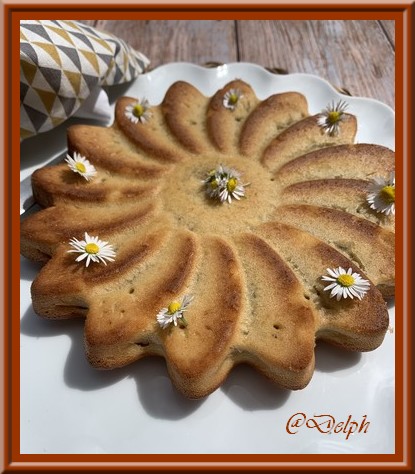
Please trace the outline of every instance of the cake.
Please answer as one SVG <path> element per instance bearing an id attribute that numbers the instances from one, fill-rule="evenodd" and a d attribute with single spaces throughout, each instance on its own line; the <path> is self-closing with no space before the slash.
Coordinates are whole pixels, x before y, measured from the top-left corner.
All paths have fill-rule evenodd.
<path id="1" fill-rule="evenodd" d="M 381 345 L 389 324 L 386 299 L 394 296 L 394 152 L 380 145 L 354 143 L 358 124 L 345 102 L 333 103 L 316 115 L 309 115 L 307 99 L 299 92 L 283 92 L 259 101 L 250 85 L 237 78 L 208 98 L 190 84 L 180 81 L 169 87 L 161 104 L 152 106 L 145 98 L 122 97 L 116 103 L 114 124 L 110 127 L 79 125 L 69 127 L 67 162 L 37 170 L 32 177 L 33 194 L 42 209 L 21 222 L 21 254 L 44 264 L 31 287 L 33 309 L 39 315 L 49 319 L 85 318 L 85 345 L 87 358 L 94 367 L 108 369 L 124 366 L 146 356 L 163 356 L 174 387 L 190 398 L 200 398 L 213 392 L 236 364 L 249 363 L 280 386 L 293 390 L 305 388 L 313 375 L 315 342 L 320 339 L 352 351 L 370 351 Z"/>

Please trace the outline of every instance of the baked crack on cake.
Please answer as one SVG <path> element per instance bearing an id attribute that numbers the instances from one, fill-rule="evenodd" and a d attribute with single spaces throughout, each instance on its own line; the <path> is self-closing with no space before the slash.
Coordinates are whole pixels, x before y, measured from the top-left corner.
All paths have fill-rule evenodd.
<path id="1" fill-rule="evenodd" d="M 65 163 L 36 170 L 32 178 L 34 198 L 44 208 L 21 222 L 21 254 L 44 265 L 31 286 L 34 312 L 49 319 L 85 318 L 85 346 L 88 359 L 94 367 L 108 369 L 120 367 L 147 356 L 164 356 L 172 382 L 186 397 L 199 398 L 214 392 L 235 364 L 249 363 L 280 386 L 293 390 L 305 388 L 313 375 L 316 340 L 323 340 L 352 351 L 370 351 L 381 345 L 389 323 L 385 299 L 394 296 L 394 215 L 395 201 L 394 152 L 380 145 L 354 143 L 358 123 L 345 102 L 331 103 L 317 115 L 310 115 L 306 98 L 298 92 L 283 92 L 260 101 L 249 84 L 235 79 L 208 98 L 187 82 L 178 82 L 170 86 L 161 104 L 152 106 L 145 98 L 122 97 L 116 103 L 114 124 L 109 128 L 78 124 L 68 129 L 68 155 Z"/>

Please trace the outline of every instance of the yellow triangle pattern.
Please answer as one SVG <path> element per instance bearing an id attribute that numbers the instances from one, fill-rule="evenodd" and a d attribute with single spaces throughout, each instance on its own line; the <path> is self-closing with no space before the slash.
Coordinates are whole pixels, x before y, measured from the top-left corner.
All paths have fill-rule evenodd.
<path id="1" fill-rule="evenodd" d="M 61 28 L 56 27 L 49 25 L 47 25 L 46 28 L 50 29 L 70 43 L 75 47 L 75 43 L 73 42 L 71 37 L 69 33 L 65 30 Z"/>
<path id="2" fill-rule="evenodd" d="M 52 43 L 34 42 L 32 43 L 40 47 L 45 50 L 46 54 L 47 52 L 51 58 L 62 68 L 62 64 L 59 53 L 57 49 Z"/>
<path id="3" fill-rule="evenodd" d="M 36 74 L 37 68 L 36 66 L 22 59 L 20 62 L 20 66 L 24 74 L 24 75 L 27 80 L 29 84 L 31 84 Z"/>
<path id="4" fill-rule="evenodd" d="M 83 55 L 93 67 L 96 72 L 99 76 L 100 73 L 100 70 L 96 54 L 89 51 L 81 50 L 78 51 L 83 54 Z"/>
<path id="5" fill-rule="evenodd" d="M 72 86 L 77 96 L 80 94 L 81 83 L 81 79 L 82 77 L 80 73 L 64 70 L 63 72 Z"/>
<path id="6" fill-rule="evenodd" d="M 128 56 L 124 51 L 123 53 L 123 70 L 126 71 L 128 70 L 128 66 L 129 60 Z"/>
<path id="7" fill-rule="evenodd" d="M 62 123 L 65 119 L 66 120 L 65 118 L 55 117 L 52 116 L 50 117 L 53 125 L 53 127 L 55 127 Z"/>
<path id="8" fill-rule="evenodd" d="M 95 41 L 110 52 L 112 54 L 114 53 L 114 49 L 110 47 L 110 45 L 104 40 L 96 36 L 87 35 L 91 42 Z"/>
<path id="9" fill-rule="evenodd" d="M 53 108 L 56 96 L 55 92 L 50 92 L 42 90 L 43 89 L 34 88 L 34 89 L 38 94 L 41 100 L 49 114 L 50 114 Z"/>
<path id="10" fill-rule="evenodd" d="M 27 130 L 23 128 L 20 128 L 20 135 L 21 139 L 29 138 L 29 137 L 34 135 L 35 134 L 31 131 Z"/>
<path id="11" fill-rule="evenodd" d="M 81 28 L 74 22 L 69 20 L 63 20 L 62 23 L 63 23 L 74 29 L 79 30 L 77 31 L 83 32 Z"/>

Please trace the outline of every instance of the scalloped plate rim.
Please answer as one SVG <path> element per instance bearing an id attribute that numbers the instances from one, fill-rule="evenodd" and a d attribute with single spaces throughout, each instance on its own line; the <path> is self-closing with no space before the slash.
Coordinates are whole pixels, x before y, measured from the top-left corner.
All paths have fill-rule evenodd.
<path id="1" fill-rule="evenodd" d="M 138 77 L 136 80 L 141 78 L 148 77 L 155 73 L 157 74 L 162 73 L 164 69 L 174 69 L 182 67 L 188 67 L 198 69 L 200 72 L 205 71 L 213 71 L 213 75 L 217 69 L 225 66 L 229 68 L 239 67 L 248 68 L 259 71 L 261 73 L 268 75 L 269 78 L 281 77 L 311 79 L 319 81 L 327 86 L 332 92 L 345 98 L 353 100 L 357 99 L 375 103 L 386 108 L 395 117 L 395 110 L 387 104 L 377 99 L 368 97 L 343 94 L 336 89 L 335 86 L 326 79 L 314 74 L 297 72 L 285 74 L 276 74 L 269 71 L 261 65 L 249 62 L 231 62 L 212 67 L 205 66 L 189 62 L 183 62 L 173 62 L 160 65 Z"/>

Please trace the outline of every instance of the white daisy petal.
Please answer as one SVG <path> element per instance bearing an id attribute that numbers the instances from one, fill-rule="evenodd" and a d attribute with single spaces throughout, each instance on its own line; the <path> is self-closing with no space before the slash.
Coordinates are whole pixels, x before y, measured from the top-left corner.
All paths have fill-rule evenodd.
<path id="1" fill-rule="evenodd" d="M 339 276 L 337 269 L 333 269 L 327 268 L 326 270 L 329 275 L 335 279 Z"/>
<path id="2" fill-rule="evenodd" d="M 359 293 L 358 290 L 352 287 L 349 288 L 349 293 L 354 296 L 359 297 Z"/>
<path id="3" fill-rule="evenodd" d="M 337 285 L 332 289 L 331 294 L 332 296 L 339 295 L 337 294 L 341 293 L 342 289 L 339 285 L 335 284 Z"/>
<path id="4" fill-rule="evenodd" d="M 84 253 L 82 254 L 81 255 L 77 257 L 75 261 L 77 262 L 81 261 L 87 257 L 89 255 L 85 253 Z"/>
<path id="5" fill-rule="evenodd" d="M 191 302 L 192 302 L 193 298 L 193 296 L 189 295 L 185 295 L 182 300 L 182 307 L 184 311 Z"/>
<path id="6" fill-rule="evenodd" d="M 336 281 L 337 277 L 331 277 L 324 275 L 320 278 L 322 278 L 322 280 L 327 281 Z"/>

